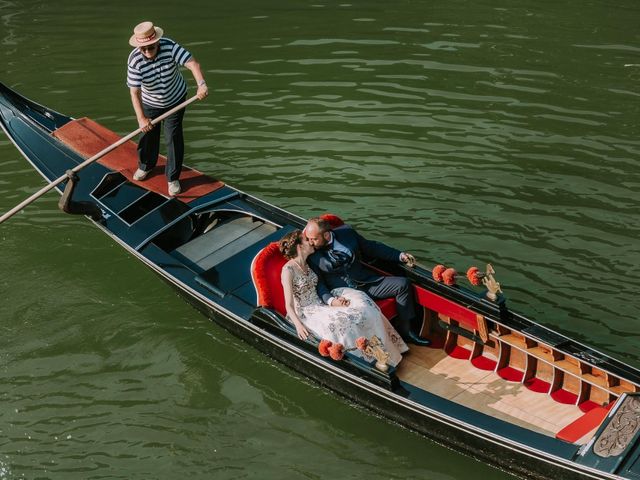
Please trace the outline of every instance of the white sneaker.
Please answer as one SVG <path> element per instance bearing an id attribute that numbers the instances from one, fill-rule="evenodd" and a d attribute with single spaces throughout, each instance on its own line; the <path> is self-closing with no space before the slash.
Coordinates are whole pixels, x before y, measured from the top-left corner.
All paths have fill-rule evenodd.
<path id="1" fill-rule="evenodd" d="M 180 193 L 181 192 L 181 188 L 180 184 L 178 180 L 174 180 L 176 181 L 172 181 L 168 182 L 168 192 L 170 196 L 174 196 Z"/>
<path id="2" fill-rule="evenodd" d="M 137 169 L 133 176 L 133 179 L 137 181 L 141 181 L 145 179 L 149 174 L 151 170 L 147 171 L 145 171 L 141 169 Z"/>

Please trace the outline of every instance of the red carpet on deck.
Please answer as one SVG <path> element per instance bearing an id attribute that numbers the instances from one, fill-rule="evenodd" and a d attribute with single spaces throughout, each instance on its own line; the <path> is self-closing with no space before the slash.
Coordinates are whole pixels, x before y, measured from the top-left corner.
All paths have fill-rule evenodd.
<path id="1" fill-rule="evenodd" d="M 575 405 L 578 399 L 578 395 L 575 394 L 563 389 L 559 389 L 551 393 L 551 397 L 557 402 L 565 404 L 571 404 Z"/>
<path id="2" fill-rule="evenodd" d="M 585 412 L 589 412 L 591 410 L 595 408 L 601 407 L 601 405 L 590 400 L 588 400 L 583 402 L 578 405 L 581 411 Z"/>
<path id="3" fill-rule="evenodd" d="M 466 360 L 470 358 L 471 354 L 471 351 L 465 348 L 458 345 L 456 345 L 452 348 L 446 349 L 446 353 L 453 358 Z"/>
<path id="4" fill-rule="evenodd" d="M 570 443 L 574 443 L 591 431 L 599 426 L 607 415 L 612 405 L 611 403 L 609 407 L 604 407 L 598 406 L 590 410 L 581 417 L 566 426 L 556 434 L 556 438 L 563 440 Z"/>
<path id="5" fill-rule="evenodd" d="M 525 381 L 524 384 L 529 390 L 540 393 L 548 393 L 551 387 L 550 383 L 534 377 Z"/>
<path id="6" fill-rule="evenodd" d="M 498 375 L 502 378 L 508 381 L 517 382 L 521 382 L 524 376 L 524 372 L 513 368 L 508 366 L 497 371 Z"/>
<path id="7" fill-rule="evenodd" d="M 121 139 L 116 133 L 87 118 L 82 118 L 68 123 L 53 132 L 54 136 L 84 157 L 89 158 Z M 166 161 L 165 156 L 160 156 L 156 166 L 144 182 L 133 181 L 133 174 L 137 168 L 137 145 L 132 141 L 128 141 L 111 152 L 96 161 L 105 167 L 119 172 L 132 182 L 146 189 L 168 197 L 167 182 L 164 172 Z M 180 178 L 182 192 L 176 197 L 184 202 L 188 202 L 223 187 L 224 183 L 211 178 L 194 169 L 183 167 Z"/>
<path id="8" fill-rule="evenodd" d="M 493 371 L 497 365 L 497 361 L 480 355 L 472 359 L 471 362 L 476 368 L 487 371 Z"/>

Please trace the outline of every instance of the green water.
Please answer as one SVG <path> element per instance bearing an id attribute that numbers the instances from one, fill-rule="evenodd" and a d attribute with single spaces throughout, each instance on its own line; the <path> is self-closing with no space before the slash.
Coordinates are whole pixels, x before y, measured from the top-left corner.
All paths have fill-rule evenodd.
<path id="1" fill-rule="evenodd" d="M 637 280 L 640 263 L 640 143 L 637 132 L 640 68 L 638 1 L 507 2 L 255 0 L 148 3 L 0 0 L 0 80 L 40 103 L 76 117 L 88 116 L 124 135 L 137 128 L 124 79 L 129 36 L 134 24 L 149 18 L 192 52 L 202 65 L 212 95 L 189 109 L 186 119 L 187 164 L 305 217 L 332 210 L 372 237 L 413 252 L 425 266 L 443 263 L 461 270 L 492 261 L 512 308 L 635 366 L 640 367 Z M 0 258 L 0 479 L 350 478 L 421 479 L 511 478 L 504 473 L 446 449 L 345 402 L 262 355 L 197 314 L 150 272 L 83 219 L 61 215 L 51 193 L 0 227 L 3 252 Z M 7 211 L 44 184 L 5 137 L 0 135 L 0 211 Z"/>

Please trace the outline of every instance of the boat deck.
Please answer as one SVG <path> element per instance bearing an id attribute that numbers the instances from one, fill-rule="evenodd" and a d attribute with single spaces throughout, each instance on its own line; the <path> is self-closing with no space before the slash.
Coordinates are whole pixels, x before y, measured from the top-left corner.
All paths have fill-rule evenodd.
<path id="1" fill-rule="evenodd" d="M 452 357 L 439 349 L 412 346 L 410 353 L 405 356 L 398 368 L 398 375 L 400 379 L 432 393 L 486 414 L 552 437 L 565 426 L 585 414 L 575 405 L 563 404 L 555 401 L 550 396 L 532 391 L 520 383 L 506 381 L 493 372 L 475 368 L 469 361 Z M 585 443 L 591 435 L 590 431 L 577 443 Z"/>
<path id="2" fill-rule="evenodd" d="M 53 136 L 59 139 L 86 159 L 95 155 L 121 139 L 117 134 L 88 118 L 81 118 L 70 122 L 53 132 Z M 98 160 L 100 164 L 115 171 L 119 171 L 123 175 L 131 182 L 143 188 L 168 197 L 167 182 L 164 172 L 166 163 L 166 157 L 159 155 L 157 164 L 145 181 L 137 181 L 133 179 L 133 175 L 137 168 L 137 145 L 132 141 L 128 141 L 119 147 Z M 223 182 L 209 177 L 194 169 L 184 166 L 180 178 L 182 192 L 176 196 L 185 203 L 195 200 L 224 186 Z"/>

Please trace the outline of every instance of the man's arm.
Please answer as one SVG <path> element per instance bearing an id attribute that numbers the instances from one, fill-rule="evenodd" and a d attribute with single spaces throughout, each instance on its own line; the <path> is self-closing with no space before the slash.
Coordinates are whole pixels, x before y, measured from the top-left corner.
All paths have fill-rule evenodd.
<path id="1" fill-rule="evenodd" d="M 414 256 L 406 252 L 402 252 L 383 243 L 366 239 L 353 229 L 356 236 L 360 250 L 366 256 L 372 258 L 377 258 L 391 262 L 400 262 L 405 264 L 410 267 L 414 266 L 416 262 Z"/>
<path id="2" fill-rule="evenodd" d="M 130 92 L 132 104 L 135 112 L 138 123 L 143 132 L 148 132 L 154 127 L 151 123 L 151 119 L 145 116 L 142 105 L 141 93 L 141 89 L 138 87 L 130 87 Z"/>
<path id="3" fill-rule="evenodd" d="M 197 86 L 197 95 L 200 100 L 204 99 L 208 94 L 208 89 L 202 73 L 200 65 L 193 56 L 192 58 L 185 63 L 185 67 L 189 69 L 192 73 L 196 82 Z"/>
<path id="4" fill-rule="evenodd" d="M 402 252 L 396 249 L 377 241 L 369 240 L 365 238 L 356 231 L 352 230 L 356 237 L 359 248 L 363 255 L 367 257 L 379 259 L 391 262 L 400 262 L 400 257 Z"/>

